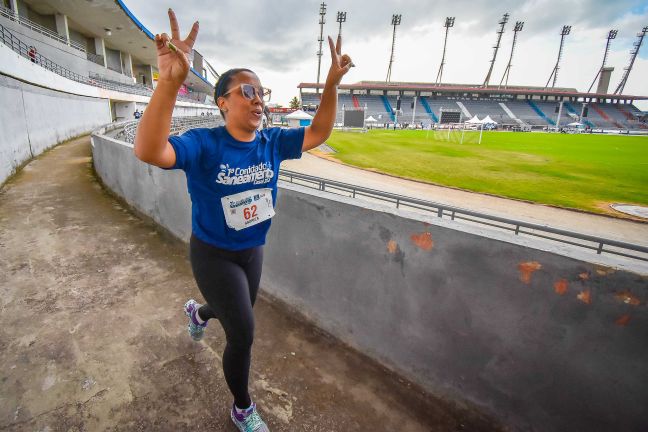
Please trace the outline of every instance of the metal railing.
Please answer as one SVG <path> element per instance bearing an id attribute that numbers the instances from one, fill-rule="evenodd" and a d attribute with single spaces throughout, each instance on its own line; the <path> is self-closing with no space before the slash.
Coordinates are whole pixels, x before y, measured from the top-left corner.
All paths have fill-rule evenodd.
<path id="1" fill-rule="evenodd" d="M 5 45 L 11 48 L 15 52 L 37 64 L 51 71 L 74 81 L 89 84 L 88 78 L 71 71 L 53 62 L 35 51 L 31 50 L 29 46 L 16 37 L 8 30 L 4 26 L 0 25 L 0 38 Z"/>
<path id="2" fill-rule="evenodd" d="M 86 49 L 83 45 L 64 36 L 59 34 L 53 30 L 30 20 L 25 17 L 18 14 L 10 9 L 5 8 L 4 6 L 0 6 L 0 15 L 17 22 L 22 25 L 36 32 L 83 52 L 86 53 Z"/>
<path id="3" fill-rule="evenodd" d="M 33 50 L 25 43 L 18 38 L 10 31 L 0 24 L 0 41 L 17 53 L 38 65 L 68 79 L 84 84 L 124 93 L 137 94 L 149 97 L 152 95 L 153 90 L 140 84 L 127 84 L 102 78 L 98 75 L 84 76 L 74 72 L 52 61 L 46 57 Z M 178 95 L 177 100 L 195 101 Z"/>
<path id="4" fill-rule="evenodd" d="M 221 117 L 213 115 L 206 116 L 198 116 L 172 117 L 172 120 L 170 130 L 170 135 L 178 135 L 187 130 L 199 127 L 205 127 L 212 128 L 223 124 Z M 123 130 L 116 134 L 115 138 L 120 139 L 126 142 L 133 144 L 134 142 L 135 135 L 139 121 L 135 120 L 123 123 Z"/>
<path id="5" fill-rule="evenodd" d="M 580 247 L 601 254 L 605 253 L 648 262 L 648 247 L 545 226 L 486 214 L 443 204 L 357 186 L 286 170 L 280 170 L 279 179 L 292 183 L 340 195 L 354 198 L 363 197 L 379 201 L 395 204 L 396 208 L 411 208 L 435 215 L 440 218 L 446 217 L 452 220 L 460 220 L 505 231 L 512 232 L 516 235 L 526 235 Z"/>
<path id="6" fill-rule="evenodd" d="M 90 73 L 90 80 L 94 83 L 96 83 L 105 88 L 117 91 L 134 94 L 138 94 L 151 97 L 153 90 L 150 88 L 138 83 L 134 84 L 130 84 L 112 80 L 101 76 L 100 74 Z"/>
<path id="7" fill-rule="evenodd" d="M 105 66 L 104 63 L 104 57 L 101 55 L 94 54 L 89 52 L 86 52 L 86 56 L 87 60 L 91 61 L 101 66 Z"/>

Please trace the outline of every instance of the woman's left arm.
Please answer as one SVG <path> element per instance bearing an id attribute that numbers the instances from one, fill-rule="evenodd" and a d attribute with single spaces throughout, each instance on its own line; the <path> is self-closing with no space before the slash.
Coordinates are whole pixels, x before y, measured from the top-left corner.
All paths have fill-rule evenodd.
<path id="1" fill-rule="evenodd" d="M 342 78 L 349 70 L 353 65 L 349 56 L 345 54 L 341 55 L 341 49 L 342 43 L 340 35 L 335 46 L 332 39 L 329 35 L 328 40 L 331 52 L 332 63 L 326 81 L 319 107 L 314 117 L 311 125 L 305 128 L 304 142 L 301 151 L 305 152 L 318 146 L 326 141 L 332 132 L 337 112 L 337 88 Z"/>

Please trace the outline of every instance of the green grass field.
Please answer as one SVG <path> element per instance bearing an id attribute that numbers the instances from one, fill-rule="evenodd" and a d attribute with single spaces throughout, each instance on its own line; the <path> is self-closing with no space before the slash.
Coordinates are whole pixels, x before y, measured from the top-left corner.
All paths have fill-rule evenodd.
<path id="1" fill-rule="evenodd" d="M 648 205 L 648 137 L 610 135 L 484 132 L 482 143 L 478 145 L 474 136 L 466 139 L 463 144 L 435 139 L 435 131 L 396 131 L 372 130 L 365 134 L 335 131 L 327 143 L 338 152 L 331 156 L 345 163 L 394 175 L 457 188 L 599 213 L 612 213 L 607 204 L 618 202 Z"/>

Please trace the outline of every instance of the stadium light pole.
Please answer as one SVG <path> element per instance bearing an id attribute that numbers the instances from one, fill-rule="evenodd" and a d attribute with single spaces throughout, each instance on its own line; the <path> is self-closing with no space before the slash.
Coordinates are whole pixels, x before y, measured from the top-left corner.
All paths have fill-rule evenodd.
<path id="1" fill-rule="evenodd" d="M 502 86 L 502 82 L 505 82 L 504 87 L 507 88 L 510 71 L 512 64 L 512 60 L 516 43 L 517 37 L 517 33 L 523 29 L 524 23 L 525 22 L 517 21 L 514 28 L 514 33 L 511 51 L 508 63 L 499 85 L 498 88 Z"/>
<path id="2" fill-rule="evenodd" d="M 493 57 L 490 63 L 490 67 L 484 82 L 483 87 L 487 87 L 490 79 L 498 51 L 500 46 L 502 35 L 503 35 L 505 26 L 508 21 L 510 15 L 507 13 L 505 13 L 499 23 L 500 27 L 497 33 L 497 38 L 496 45 L 493 47 L 494 49 Z"/>
<path id="3" fill-rule="evenodd" d="M 610 47 L 611 40 L 615 39 L 619 30 L 610 30 L 607 36 L 607 40 L 602 64 L 597 73 L 594 79 L 587 92 L 588 94 L 594 85 L 597 79 L 600 75 L 605 67 Z"/>
<path id="4" fill-rule="evenodd" d="M 342 23 L 346 22 L 346 17 L 347 13 L 343 11 L 338 11 L 337 14 L 337 21 L 339 24 L 339 28 L 338 37 L 341 37 L 342 29 Z"/>
<path id="5" fill-rule="evenodd" d="M 393 14 L 391 24 L 393 27 L 393 35 L 391 51 L 390 59 L 387 73 L 386 82 L 390 82 L 391 78 L 392 66 L 394 59 L 395 40 L 396 36 L 396 27 L 401 24 L 401 20 L 402 14 Z"/>
<path id="6" fill-rule="evenodd" d="M 560 44 L 557 61 L 544 88 L 545 90 L 549 86 L 549 82 L 551 81 L 553 76 L 552 88 L 554 88 L 557 80 L 557 76 L 560 62 L 564 45 L 565 36 L 569 35 L 571 30 L 571 26 L 564 25 L 561 31 L 561 39 Z"/>
<path id="7" fill-rule="evenodd" d="M 618 86 L 614 93 L 615 94 L 621 94 L 623 91 L 628 78 L 631 71 L 633 67 L 634 62 L 638 54 L 644 38 L 648 30 L 648 26 L 642 28 L 642 31 L 636 35 L 638 39 L 633 45 L 633 48 L 631 52 L 631 57 L 629 65 L 624 70 L 624 74 L 621 81 Z"/>
<path id="8" fill-rule="evenodd" d="M 436 79 L 435 84 L 441 85 L 443 69 L 445 62 L 445 58 L 447 41 L 448 37 L 449 29 L 454 26 L 455 17 L 447 17 L 444 25 L 445 29 L 445 35 L 443 51 L 442 58 L 439 70 Z"/>
<path id="9" fill-rule="evenodd" d="M 326 3 L 322 2 L 320 6 L 319 12 L 320 18 L 319 25 L 320 23 L 320 35 L 318 40 L 319 44 L 319 49 L 317 53 L 318 59 L 317 84 L 316 93 L 320 94 L 319 93 L 320 74 L 321 68 L 321 61 L 323 53 L 322 54 L 323 32 L 323 28 L 325 23 L 326 7 Z"/>

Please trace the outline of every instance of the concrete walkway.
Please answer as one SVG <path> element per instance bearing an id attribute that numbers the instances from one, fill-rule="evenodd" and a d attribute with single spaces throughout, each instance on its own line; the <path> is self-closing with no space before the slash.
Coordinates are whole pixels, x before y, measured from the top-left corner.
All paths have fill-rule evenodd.
<path id="1" fill-rule="evenodd" d="M 136 217 L 104 191 L 92 173 L 88 136 L 61 145 L 31 163 L 0 190 L 0 415 L 0 431 L 235 431 L 227 413 L 232 400 L 224 381 L 220 362 L 225 338 L 218 322 L 211 322 L 204 340 L 196 344 L 187 336 L 182 306 L 188 297 L 200 298 L 187 259 L 187 246 L 156 230 L 154 226 Z M 255 306 L 256 328 L 251 377 L 251 392 L 272 431 L 502 431 L 496 423 L 473 410 L 462 409 L 431 396 L 298 319 L 283 306 L 262 296 Z"/>
<path id="2" fill-rule="evenodd" d="M 329 160 L 315 149 L 314 153 L 325 157 L 321 157 L 308 153 L 304 154 L 301 159 L 285 161 L 281 168 L 378 190 L 445 204 L 493 215 L 569 230 L 586 234 L 648 246 L 648 223 L 569 210 L 537 204 L 476 193 L 403 179 L 353 167 Z"/>

